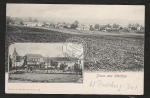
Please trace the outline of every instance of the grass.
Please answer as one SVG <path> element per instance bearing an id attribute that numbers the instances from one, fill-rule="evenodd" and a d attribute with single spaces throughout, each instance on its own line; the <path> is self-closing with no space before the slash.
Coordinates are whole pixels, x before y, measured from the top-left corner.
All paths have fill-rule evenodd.
<path id="1" fill-rule="evenodd" d="M 34 74 L 30 73 L 27 73 L 23 74 L 10 74 L 9 78 L 10 82 L 18 82 L 16 81 L 22 82 L 20 81 L 25 82 L 50 82 L 59 83 L 63 82 L 64 84 L 64 82 L 71 83 L 78 82 L 78 81 L 81 77 L 81 75 L 71 74 L 42 74 L 32 73 Z"/>
<path id="2" fill-rule="evenodd" d="M 40 43 L 49 42 L 65 42 L 68 38 L 73 37 L 79 37 L 83 39 L 87 44 L 85 59 L 85 64 L 86 62 L 89 66 L 88 62 L 98 62 L 91 66 L 94 68 L 91 70 L 103 69 L 101 70 L 108 71 L 143 71 L 144 65 L 144 35 L 139 34 L 125 34 L 115 35 L 117 34 L 112 35 L 108 33 L 109 34 L 100 34 L 102 33 L 96 34 L 85 34 L 79 33 L 81 34 L 71 33 L 66 33 L 71 31 L 68 30 L 65 34 L 64 32 L 66 31 L 60 29 L 56 31 L 57 30 L 52 30 L 36 28 L 22 27 L 14 26 L 22 32 L 18 32 L 16 29 L 12 29 L 15 27 L 10 27 L 8 26 L 7 30 L 5 47 L 6 49 L 5 53 L 6 55 L 6 66 L 7 64 L 7 53 L 8 47 L 11 43 L 18 42 L 36 42 Z M 84 70 L 90 70 L 89 68 L 85 68 Z M 84 31 L 85 33 L 88 31 Z"/>

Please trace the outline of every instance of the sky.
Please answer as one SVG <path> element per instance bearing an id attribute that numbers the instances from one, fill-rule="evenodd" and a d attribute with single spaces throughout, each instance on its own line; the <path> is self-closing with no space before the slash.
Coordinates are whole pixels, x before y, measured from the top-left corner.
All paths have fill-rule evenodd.
<path id="1" fill-rule="evenodd" d="M 70 19 L 75 19 L 79 20 L 81 19 L 86 21 L 86 19 L 91 19 L 90 22 L 93 18 L 93 21 L 97 21 L 97 20 L 101 21 L 103 18 L 103 20 L 107 20 L 110 19 L 109 21 L 112 19 L 124 21 L 134 20 L 138 22 L 144 22 L 145 14 L 145 6 L 141 5 L 81 5 L 61 4 L 57 5 L 59 4 L 7 4 L 6 9 L 7 9 L 6 14 L 7 16 L 18 17 L 39 17 L 52 19 L 55 18 L 63 19 L 61 18 Z"/>
<path id="2" fill-rule="evenodd" d="M 11 44 L 9 48 L 9 55 L 13 56 L 12 55 L 15 47 L 16 49 L 16 50 L 18 53 L 18 55 L 23 56 L 26 54 L 40 54 L 44 56 L 45 57 L 57 57 L 55 56 L 59 57 L 57 56 L 62 57 L 64 57 L 62 50 L 62 47 L 63 43 L 14 43 L 16 44 Z"/>

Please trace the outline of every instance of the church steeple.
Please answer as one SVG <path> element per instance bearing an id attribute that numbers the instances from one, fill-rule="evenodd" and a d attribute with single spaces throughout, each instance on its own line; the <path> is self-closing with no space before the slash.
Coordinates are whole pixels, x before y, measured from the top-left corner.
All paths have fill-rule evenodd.
<path id="1" fill-rule="evenodd" d="M 16 48 L 14 48 L 13 56 L 14 54 L 14 56 L 18 56 L 18 54 L 16 50 Z"/>
<path id="2" fill-rule="evenodd" d="M 16 48 L 14 48 L 13 56 L 13 60 L 12 58 L 13 62 L 12 60 L 13 66 L 16 66 L 16 58 L 18 55 L 17 50 L 16 52 Z"/>
<path id="3" fill-rule="evenodd" d="M 16 48 L 14 48 L 14 52 L 16 53 Z"/>

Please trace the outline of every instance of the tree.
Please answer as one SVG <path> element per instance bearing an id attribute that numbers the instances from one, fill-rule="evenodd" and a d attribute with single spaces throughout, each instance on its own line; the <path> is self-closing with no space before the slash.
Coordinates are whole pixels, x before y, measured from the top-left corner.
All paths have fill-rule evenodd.
<path id="1" fill-rule="evenodd" d="M 97 29 L 101 28 L 100 27 L 100 25 L 99 24 L 95 24 L 94 28 Z"/>
<path id="2" fill-rule="evenodd" d="M 9 58 L 9 71 L 12 67 L 12 60 L 10 55 Z"/>
<path id="3" fill-rule="evenodd" d="M 58 62 L 54 61 L 53 64 L 53 65 L 57 70 Z"/>
<path id="4" fill-rule="evenodd" d="M 129 29 L 125 27 L 125 29 L 124 27 L 122 31 L 125 32 L 129 32 Z"/>
<path id="5" fill-rule="evenodd" d="M 75 63 L 74 65 L 74 69 L 77 74 L 81 74 L 82 72 L 82 67 L 81 69 L 80 64 Z"/>
<path id="6" fill-rule="evenodd" d="M 111 25 L 109 24 L 107 24 L 106 27 L 111 28 Z"/>
<path id="7" fill-rule="evenodd" d="M 33 21 L 31 17 L 28 18 L 29 22 L 32 22 Z"/>
<path id="8" fill-rule="evenodd" d="M 53 65 L 56 69 L 58 65 L 58 64 L 59 63 L 53 60 L 52 59 L 50 63 L 52 67 Z"/>
<path id="9" fill-rule="evenodd" d="M 51 60 L 50 63 L 51 66 L 53 66 L 53 60 Z"/>
<path id="10" fill-rule="evenodd" d="M 78 25 L 80 23 L 76 20 L 74 23 L 74 25 Z"/>
<path id="11" fill-rule="evenodd" d="M 134 26 L 135 26 L 135 28 L 139 27 L 140 26 L 137 22 Z"/>
<path id="12" fill-rule="evenodd" d="M 101 26 L 100 30 L 105 30 L 107 26 L 108 25 L 105 25 Z"/>
<path id="13" fill-rule="evenodd" d="M 128 28 L 131 29 L 132 25 L 133 24 L 128 24 Z"/>
<path id="14" fill-rule="evenodd" d="M 131 27 L 131 30 L 137 30 L 137 28 L 135 27 Z"/>
<path id="15" fill-rule="evenodd" d="M 113 28 L 118 28 L 120 26 L 118 24 L 114 23 L 113 26 Z"/>
<path id="16" fill-rule="evenodd" d="M 90 30 L 93 31 L 94 30 L 93 25 L 90 25 Z"/>
<path id="17" fill-rule="evenodd" d="M 71 25 L 71 29 L 76 29 L 78 27 L 79 23 L 80 22 L 76 21 Z"/>
<path id="18" fill-rule="evenodd" d="M 34 19 L 33 22 L 38 22 L 38 20 L 36 19 Z"/>
<path id="19" fill-rule="evenodd" d="M 65 68 L 68 66 L 64 64 L 60 64 L 60 70 L 66 71 L 65 70 Z"/>
<path id="20" fill-rule="evenodd" d="M 67 24 L 64 22 L 62 22 L 62 24 Z"/>
<path id="21" fill-rule="evenodd" d="M 123 30 L 123 27 L 119 27 L 119 30 Z"/>
<path id="22" fill-rule="evenodd" d="M 20 25 L 24 25 L 22 20 L 21 22 L 20 20 Z"/>
<path id="23" fill-rule="evenodd" d="M 46 25 L 46 21 L 45 23 L 44 21 L 42 26 L 45 27 Z"/>
<path id="24" fill-rule="evenodd" d="M 13 21 L 10 16 L 7 16 L 6 19 L 7 24 L 13 23 Z"/>

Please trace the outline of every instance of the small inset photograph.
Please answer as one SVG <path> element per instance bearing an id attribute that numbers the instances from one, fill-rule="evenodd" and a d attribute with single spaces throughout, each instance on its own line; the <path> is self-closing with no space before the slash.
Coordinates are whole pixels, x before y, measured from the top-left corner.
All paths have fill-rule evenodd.
<path id="1" fill-rule="evenodd" d="M 63 49 L 63 43 L 14 43 L 9 46 L 9 50 L 8 68 L 9 73 L 8 74 L 9 79 L 9 83 L 33 83 L 31 82 L 38 83 L 83 83 L 82 69 L 83 67 L 83 59 L 82 59 L 75 57 L 69 57 L 64 56 Z"/>

